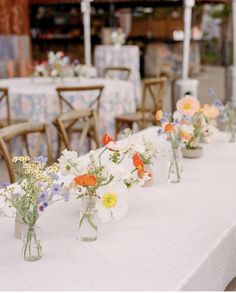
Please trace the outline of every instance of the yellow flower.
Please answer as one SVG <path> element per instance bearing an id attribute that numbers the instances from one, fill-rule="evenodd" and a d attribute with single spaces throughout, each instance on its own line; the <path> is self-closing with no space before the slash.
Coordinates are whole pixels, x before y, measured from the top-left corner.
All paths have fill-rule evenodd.
<path id="1" fill-rule="evenodd" d="M 117 197 L 115 193 L 107 193 L 103 195 L 102 200 L 102 204 L 107 208 L 111 208 L 115 206 L 117 202 Z"/>

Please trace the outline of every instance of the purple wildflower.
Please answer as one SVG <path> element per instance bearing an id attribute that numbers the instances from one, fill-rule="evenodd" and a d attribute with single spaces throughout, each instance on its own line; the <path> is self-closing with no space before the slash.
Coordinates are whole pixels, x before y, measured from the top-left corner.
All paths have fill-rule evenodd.
<path id="1" fill-rule="evenodd" d="M 160 127 L 157 131 L 157 134 L 160 135 L 161 135 L 163 131 L 162 130 Z"/>
<path id="2" fill-rule="evenodd" d="M 69 193 L 65 193 L 63 196 L 64 201 L 67 202 L 70 200 L 70 194 Z"/>
<path id="3" fill-rule="evenodd" d="M 46 202 L 44 202 L 43 205 L 44 208 L 47 208 L 48 207 L 48 203 Z"/>
<path id="4" fill-rule="evenodd" d="M 44 207 L 43 206 L 39 206 L 39 211 L 42 212 L 44 211 Z"/>
<path id="5" fill-rule="evenodd" d="M 38 157 L 34 157 L 36 158 L 34 159 L 36 163 L 42 164 L 46 164 L 48 160 L 49 159 L 45 156 L 36 156 Z"/>
<path id="6" fill-rule="evenodd" d="M 52 188 L 52 193 L 55 194 L 60 194 L 62 191 L 62 185 L 57 183 L 53 185 Z"/>
<path id="7" fill-rule="evenodd" d="M 161 124 L 166 123 L 169 121 L 165 118 L 163 118 L 160 120 Z"/>
<path id="8" fill-rule="evenodd" d="M 40 203 L 45 201 L 46 200 L 47 200 L 48 195 L 47 191 L 42 191 L 39 195 L 39 201 Z"/>
<path id="9" fill-rule="evenodd" d="M 5 188 L 10 185 L 10 182 L 8 181 L 6 182 L 4 182 L 0 183 L 0 189 Z"/>
<path id="10" fill-rule="evenodd" d="M 214 91 L 213 88 L 209 88 L 208 90 L 208 94 L 209 96 L 213 96 L 214 95 Z"/>
<path id="11" fill-rule="evenodd" d="M 58 175 L 54 173 L 50 173 L 49 175 L 53 180 L 58 181 L 59 180 L 59 176 Z"/>

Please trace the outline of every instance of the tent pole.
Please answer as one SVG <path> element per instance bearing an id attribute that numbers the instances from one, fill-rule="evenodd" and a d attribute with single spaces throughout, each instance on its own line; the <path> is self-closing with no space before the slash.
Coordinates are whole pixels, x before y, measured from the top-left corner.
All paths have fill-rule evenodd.
<path id="1" fill-rule="evenodd" d="M 85 64 L 89 66 L 91 66 L 91 37 L 90 18 L 90 2 L 93 0 L 82 0 L 81 5 L 81 10 L 83 14 L 84 35 L 84 44 L 85 60 Z"/>

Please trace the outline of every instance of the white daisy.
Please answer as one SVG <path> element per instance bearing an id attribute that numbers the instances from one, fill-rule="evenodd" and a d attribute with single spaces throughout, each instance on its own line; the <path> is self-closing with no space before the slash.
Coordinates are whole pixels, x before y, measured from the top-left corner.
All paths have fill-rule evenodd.
<path id="1" fill-rule="evenodd" d="M 113 217 L 116 220 L 121 220 L 127 214 L 129 206 L 128 204 L 129 194 L 128 190 L 126 186 L 120 182 L 112 182 L 111 184 L 101 187 L 97 190 L 97 194 L 100 198 L 97 204 L 96 203 L 96 208 L 98 212 L 98 215 L 102 222 L 108 222 L 112 220 Z"/>

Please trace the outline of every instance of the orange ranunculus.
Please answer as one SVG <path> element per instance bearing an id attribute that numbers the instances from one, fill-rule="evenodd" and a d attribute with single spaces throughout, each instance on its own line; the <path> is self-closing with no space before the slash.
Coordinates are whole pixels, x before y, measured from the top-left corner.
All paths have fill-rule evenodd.
<path id="1" fill-rule="evenodd" d="M 180 131 L 180 135 L 184 140 L 189 141 L 190 141 L 192 137 L 193 136 L 188 133 L 189 132 L 184 131 Z"/>
<path id="2" fill-rule="evenodd" d="M 205 104 L 202 109 L 203 114 L 208 118 L 211 119 L 216 119 L 219 114 L 219 110 L 215 107 L 214 106 L 210 106 L 207 104 Z"/>
<path id="3" fill-rule="evenodd" d="M 164 129 L 166 132 L 170 132 L 173 131 L 174 127 L 171 123 L 169 123 L 165 125 Z"/>
<path id="4" fill-rule="evenodd" d="M 104 133 L 102 140 L 103 145 L 107 146 L 106 145 L 110 142 L 113 142 L 113 140 L 109 135 L 105 134 Z"/>
<path id="5" fill-rule="evenodd" d="M 163 114 L 161 110 L 158 110 L 156 113 L 155 117 L 157 121 L 159 121 L 163 118 Z"/>
<path id="6" fill-rule="evenodd" d="M 139 155 L 137 154 L 139 153 L 135 153 L 133 157 L 133 164 L 137 170 L 138 176 L 141 177 L 142 177 L 142 176 L 144 172 L 144 164 Z"/>
<path id="7" fill-rule="evenodd" d="M 96 184 L 96 177 L 93 175 L 83 174 L 85 175 L 80 175 L 75 177 L 74 180 L 74 181 L 76 185 L 85 186 L 95 186 Z"/>

